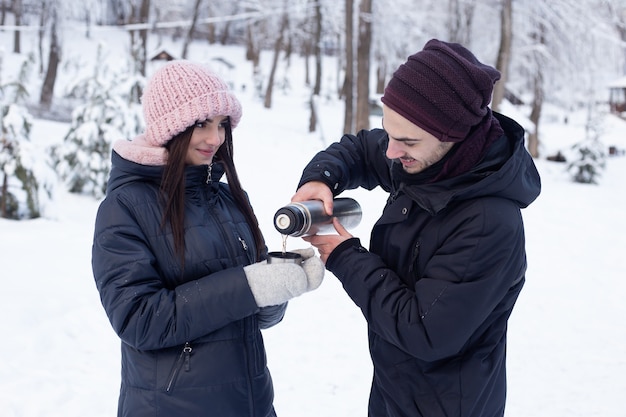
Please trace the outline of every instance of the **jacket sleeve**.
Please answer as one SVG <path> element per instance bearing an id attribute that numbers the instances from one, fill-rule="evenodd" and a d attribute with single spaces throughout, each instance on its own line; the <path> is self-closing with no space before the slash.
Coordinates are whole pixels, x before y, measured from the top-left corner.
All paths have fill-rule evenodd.
<path id="1" fill-rule="evenodd" d="M 257 316 L 259 323 L 259 327 L 262 329 L 267 329 L 281 322 L 284 317 L 288 303 L 285 303 L 273 306 L 262 307 L 257 314 Z"/>
<path id="2" fill-rule="evenodd" d="M 506 203 L 493 207 L 488 202 L 477 200 L 475 209 L 482 212 L 464 221 L 449 225 L 451 232 L 446 239 L 434 235 L 424 238 L 441 239 L 437 250 L 429 260 L 421 277 L 412 288 L 405 285 L 397 274 L 387 266 L 379 256 L 369 252 L 355 239 L 345 241 L 332 252 L 325 266 L 342 282 L 346 292 L 363 312 L 371 331 L 416 358 L 432 361 L 459 354 L 472 336 L 491 326 L 490 320 L 508 316 L 523 282 L 526 266 L 523 230 L 520 212 L 515 205 Z"/>
<path id="3" fill-rule="evenodd" d="M 166 288 L 160 275 L 156 257 L 147 244 L 147 240 L 132 211 L 117 198 L 107 197 L 101 205 L 97 214 L 92 254 L 92 267 L 96 284 L 102 303 L 114 330 L 124 342 L 140 350 L 149 350 L 175 346 L 208 334 L 232 322 L 254 314 L 259 310 L 249 287 L 242 267 L 230 268 L 187 282 L 172 289 Z"/>
<path id="4" fill-rule="evenodd" d="M 333 143 L 326 149 L 316 154 L 305 168 L 298 184 L 298 188 L 306 182 L 315 181 L 322 181 L 330 187 L 335 196 L 346 190 L 361 187 L 370 190 L 379 186 L 388 191 L 390 186 L 389 161 L 385 156 L 386 146 L 386 132 L 380 128 L 369 131 L 363 130 L 356 135 L 344 135 L 339 142 Z"/>

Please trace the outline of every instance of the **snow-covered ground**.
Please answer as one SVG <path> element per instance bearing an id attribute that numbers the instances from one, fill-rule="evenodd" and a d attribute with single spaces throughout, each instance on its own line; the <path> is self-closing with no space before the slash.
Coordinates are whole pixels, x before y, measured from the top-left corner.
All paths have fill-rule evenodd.
<path id="1" fill-rule="evenodd" d="M 507 417 L 625 417 L 626 409 L 622 396 L 626 389 L 626 269 L 623 256 L 626 252 L 625 189 L 626 157 L 609 158 L 599 186 L 572 183 L 563 164 L 537 160 L 544 188 L 538 200 L 523 212 L 526 225 L 528 262 L 527 282 L 509 322 Z M 3 341 L 0 345 L 0 415 L 10 417 L 109 417 L 115 415 L 119 380 L 119 341 L 106 319 L 94 284 L 90 265 L 91 243 L 95 213 L 99 202 L 89 197 L 59 192 L 44 218 L 19 222 L 0 219 L 0 332 Z M 280 416 L 315 417 L 326 416 L 365 417 L 371 371 L 367 346 L 365 321 L 330 273 L 320 288 L 291 302 L 283 323 L 264 332 L 269 364 L 275 382 L 275 406 Z M 279 250 L 283 241 L 272 225 L 273 212 L 290 201 L 302 168 L 313 154 L 339 137 L 343 114 L 341 104 L 323 98 L 320 103 L 321 130 L 308 134 L 308 93 L 302 86 L 301 63 L 296 59 L 289 71 L 289 90 L 276 89 L 272 109 L 265 109 L 252 88 L 251 71 L 241 49 L 194 45 L 190 57 L 203 61 L 222 56 L 237 64 L 235 89 L 244 107 L 243 121 L 235 131 L 235 156 L 242 183 L 249 193 L 271 250 Z M 547 118 L 541 127 L 544 155 L 568 148 L 584 138 L 585 113 L 569 113 L 567 125 L 561 117 Z M 386 198 L 382 190 L 349 192 L 363 205 L 364 220 L 352 233 L 366 242 Z M 38 152 L 63 139 L 69 125 L 36 119 L 31 138 Z M 608 115 L 602 141 L 626 149 L 626 123 Z M 79 57 L 89 65 L 94 45 L 66 37 L 67 57 Z M 288 238 L 289 249 L 307 246 L 301 239 Z M 523 114 L 510 107 L 505 112 L 523 121 Z M 4 60 L 11 66 L 19 57 L 7 53 Z M 335 72 L 328 68 L 325 79 Z M 124 37 L 117 45 L 126 45 Z"/>

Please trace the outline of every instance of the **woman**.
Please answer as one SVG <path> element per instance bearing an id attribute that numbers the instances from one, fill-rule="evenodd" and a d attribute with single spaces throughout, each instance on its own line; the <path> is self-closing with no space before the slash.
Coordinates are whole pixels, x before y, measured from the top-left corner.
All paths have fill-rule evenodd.
<path id="1" fill-rule="evenodd" d="M 142 100 L 146 131 L 131 141 L 118 141 L 113 145 L 112 168 L 106 197 L 99 208 L 96 221 L 92 257 L 93 272 L 102 303 L 112 325 L 122 342 L 122 377 L 117 416 L 238 416 L 274 416 L 272 381 L 267 367 L 261 330 L 282 321 L 288 300 L 320 286 L 325 268 L 310 248 L 300 252 L 306 260 L 301 264 L 266 264 L 267 249 L 255 215 L 241 186 L 233 162 L 232 130 L 239 122 L 242 114 L 241 105 L 222 80 L 202 66 L 188 61 L 172 61 L 156 72 L 147 85 Z M 227 183 L 219 182 L 225 172 Z"/>

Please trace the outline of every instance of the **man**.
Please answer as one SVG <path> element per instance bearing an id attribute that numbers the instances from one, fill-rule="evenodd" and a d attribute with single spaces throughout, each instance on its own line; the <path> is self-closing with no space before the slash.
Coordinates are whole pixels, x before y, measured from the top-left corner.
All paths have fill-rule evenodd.
<path id="1" fill-rule="evenodd" d="M 540 179 L 532 159 L 524 147 L 524 131 L 516 122 L 488 108 L 494 84 L 500 77 L 499 71 L 478 61 L 475 56 L 461 45 L 432 40 L 397 69 L 383 94 L 383 128 L 346 136 L 315 156 L 305 168 L 293 201 L 321 199 L 327 212 L 332 214 L 332 198 L 347 189 L 380 187 L 389 193 L 386 206 L 372 231 L 369 252 L 335 220 L 336 234 L 305 237 L 318 250 L 327 268 L 339 279 L 348 295 L 360 308 L 368 324 L 370 350 L 374 371 L 369 403 L 369 417 L 453 417 L 488 417 L 504 415 L 506 388 L 505 358 L 507 322 L 524 281 L 526 266 L 524 229 L 520 209 L 529 205 L 540 193 Z"/>

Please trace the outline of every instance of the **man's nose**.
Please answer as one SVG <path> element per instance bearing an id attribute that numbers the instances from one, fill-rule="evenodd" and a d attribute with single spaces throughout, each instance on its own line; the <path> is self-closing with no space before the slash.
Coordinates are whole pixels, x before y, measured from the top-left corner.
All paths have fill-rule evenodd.
<path id="1" fill-rule="evenodd" d="M 402 156 L 404 153 L 399 145 L 395 141 L 391 140 L 389 140 L 387 149 L 386 154 L 387 158 L 392 159 L 396 159 Z"/>

